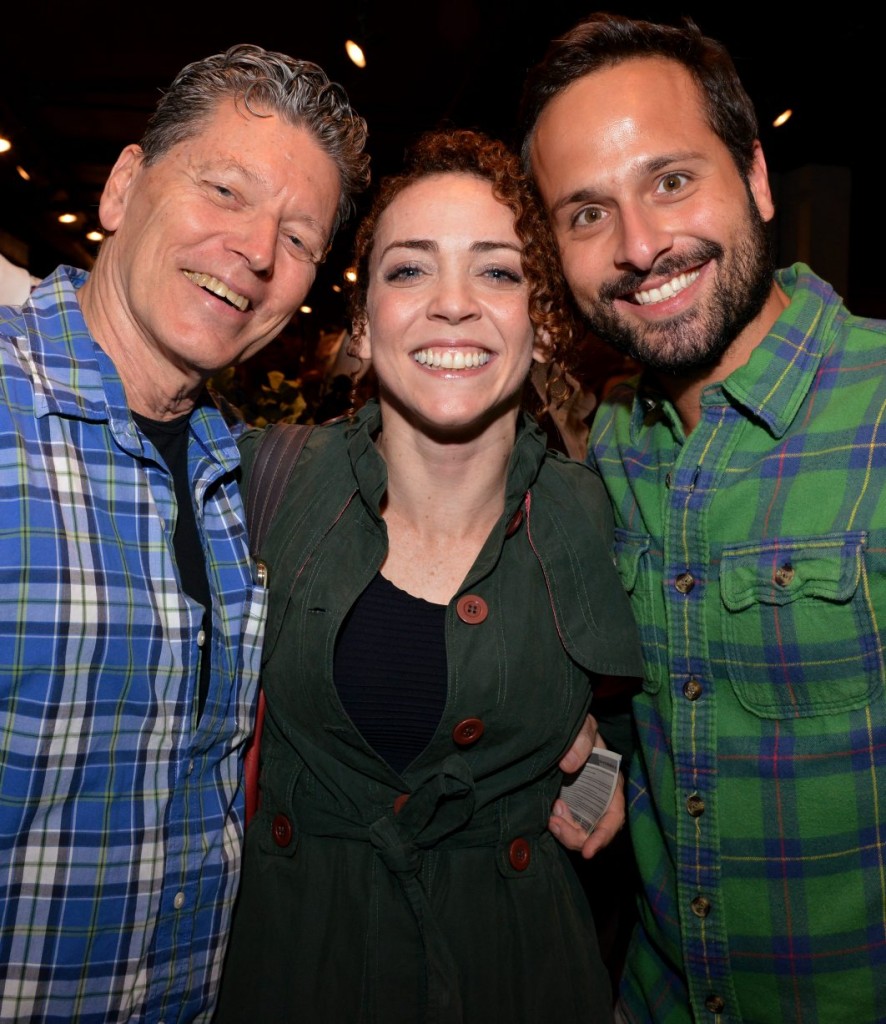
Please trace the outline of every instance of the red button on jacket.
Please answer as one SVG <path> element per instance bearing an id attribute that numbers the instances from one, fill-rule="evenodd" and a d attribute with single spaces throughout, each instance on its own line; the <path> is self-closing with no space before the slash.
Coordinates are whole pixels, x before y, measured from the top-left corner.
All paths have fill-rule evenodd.
<path id="1" fill-rule="evenodd" d="M 457 602 L 456 609 L 458 617 L 464 622 L 468 624 L 478 624 L 484 621 L 488 615 L 488 606 L 484 599 L 476 595 L 464 595 Z"/>

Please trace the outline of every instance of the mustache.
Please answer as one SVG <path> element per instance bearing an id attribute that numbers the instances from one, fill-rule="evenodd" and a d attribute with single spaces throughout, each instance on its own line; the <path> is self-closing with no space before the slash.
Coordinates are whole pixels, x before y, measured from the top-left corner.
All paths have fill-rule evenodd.
<path id="1" fill-rule="evenodd" d="M 615 279 L 600 286 L 598 301 L 609 302 L 641 290 L 646 282 L 651 278 L 670 278 L 689 270 L 702 263 L 722 258 L 725 251 L 722 245 L 710 240 L 700 240 L 690 249 L 678 254 L 668 254 L 661 257 L 647 272 L 626 271 Z"/>

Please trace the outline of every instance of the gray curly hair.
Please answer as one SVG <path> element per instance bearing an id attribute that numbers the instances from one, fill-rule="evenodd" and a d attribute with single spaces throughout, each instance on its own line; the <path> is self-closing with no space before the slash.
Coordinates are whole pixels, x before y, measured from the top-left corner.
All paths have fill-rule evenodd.
<path id="1" fill-rule="evenodd" d="M 140 143 L 147 166 L 154 163 L 175 145 L 196 135 L 211 116 L 220 100 L 231 97 L 241 100 L 252 115 L 261 116 L 277 113 L 293 125 L 308 130 L 338 167 L 342 193 L 332 234 L 354 212 L 354 197 L 369 185 L 369 156 L 363 152 L 367 137 L 366 121 L 352 109 L 343 87 L 331 81 L 319 66 L 250 44 L 239 44 L 226 51 L 192 63 L 180 71 L 163 95 Z"/>

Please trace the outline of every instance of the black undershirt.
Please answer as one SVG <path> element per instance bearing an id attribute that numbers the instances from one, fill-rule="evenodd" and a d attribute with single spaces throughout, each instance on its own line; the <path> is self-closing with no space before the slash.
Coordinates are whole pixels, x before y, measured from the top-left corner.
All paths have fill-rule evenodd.
<path id="1" fill-rule="evenodd" d="M 447 669 L 445 645 L 446 606 L 433 604 L 403 592 L 378 573 L 356 602 L 343 625 L 336 647 L 334 662 L 334 683 L 344 708 L 369 745 L 399 774 L 427 747 L 443 714 L 447 693 Z"/>
<path id="2" fill-rule="evenodd" d="M 196 523 L 188 464 L 189 414 L 166 421 L 157 421 L 133 412 L 133 417 L 138 426 L 156 447 L 172 477 L 178 510 L 173 540 L 173 549 L 184 592 L 204 607 L 202 627 L 205 638 L 202 650 L 198 696 L 198 717 L 202 713 L 209 687 L 211 641 L 211 599 L 202 544 Z"/>

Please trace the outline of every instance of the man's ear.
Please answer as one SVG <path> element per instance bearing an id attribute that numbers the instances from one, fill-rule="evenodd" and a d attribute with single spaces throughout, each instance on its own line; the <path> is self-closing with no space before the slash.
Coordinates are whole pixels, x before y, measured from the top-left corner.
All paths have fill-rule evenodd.
<path id="1" fill-rule="evenodd" d="M 131 144 L 122 151 L 111 171 L 105 184 L 99 204 L 99 213 L 101 224 L 107 232 L 115 232 L 123 219 L 132 186 L 143 165 L 144 155 L 140 146 Z"/>
<path id="2" fill-rule="evenodd" d="M 760 141 L 755 139 L 752 163 L 748 180 L 748 185 L 763 222 L 768 222 L 773 218 L 775 211 L 774 203 L 771 194 L 766 163 Z"/>

